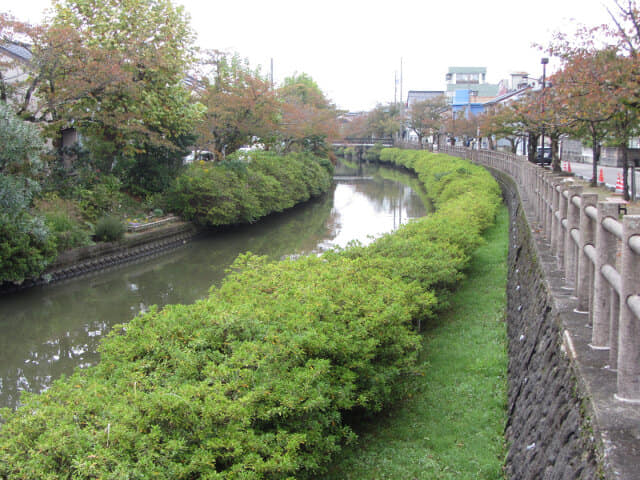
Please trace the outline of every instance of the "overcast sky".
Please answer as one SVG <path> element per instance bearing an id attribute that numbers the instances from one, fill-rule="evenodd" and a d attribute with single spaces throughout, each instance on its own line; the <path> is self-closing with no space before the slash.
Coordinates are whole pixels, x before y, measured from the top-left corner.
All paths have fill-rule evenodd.
<path id="1" fill-rule="evenodd" d="M 400 83 L 395 88 L 395 78 L 399 80 L 402 60 L 402 87 L 404 100 L 408 90 L 444 90 L 448 66 L 482 66 L 487 68 L 487 82 L 496 83 L 517 71 L 524 71 L 535 77 L 542 75 L 540 60 L 545 54 L 534 47 L 535 43 L 546 45 L 554 31 L 574 31 L 576 22 L 591 26 L 610 22 L 606 7 L 615 8 L 613 0 L 453 0 L 387 0 L 325 0 L 318 2 L 295 0 L 173 0 L 177 4 L 184 5 L 202 47 L 236 52 L 249 59 L 251 66 L 262 65 L 265 74 L 270 68 L 270 58 L 274 63 L 274 75 L 276 83 L 296 72 L 309 74 L 338 107 L 349 110 L 369 110 L 379 103 L 387 103 L 400 96 Z M 9 4 L 8 10 L 23 21 L 40 22 L 43 10 L 50 5 L 50 0 L 23 0 Z M 550 74 L 554 67 L 552 62 L 546 71 Z"/>

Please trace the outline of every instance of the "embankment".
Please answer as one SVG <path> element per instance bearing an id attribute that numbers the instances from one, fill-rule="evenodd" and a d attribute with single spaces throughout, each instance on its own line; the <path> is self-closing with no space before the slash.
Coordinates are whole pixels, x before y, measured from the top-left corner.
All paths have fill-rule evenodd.
<path id="1" fill-rule="evenodd" d="M 563 321 L 560 315 L 562 297 L 568 296 L 570 292 L 559 292 L 550 282 L 551 273 L 545 266 L 543 246 L 537 238 L 527 217 L 527 204 L 520 197 L 512 179 L 496 170 L 492 172 L 502 187 L 503 195 L 511 213 L 509 264 L 507 288 L 507 316 L 509 351 L 509 389 L 508 398 L 509 418 L 505 432 L 509 450 L 506 461 L 507 477 L 514 480 L 541 479 L 600 479 L 601 468 L 598 461 L 598 446 L 590 420 L 591 414 L 584 389 L 578 379 L 577 367 L 570 354 L 571 345 L 563 343 Z"/>

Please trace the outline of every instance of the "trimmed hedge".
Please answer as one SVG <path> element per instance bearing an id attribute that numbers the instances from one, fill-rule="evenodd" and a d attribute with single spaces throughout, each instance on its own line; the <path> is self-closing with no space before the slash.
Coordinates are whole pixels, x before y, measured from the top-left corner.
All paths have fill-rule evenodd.
<path id="1" fill-rule="evenodd" d="M 307 153 L 294 153 L 283 156 L 270 152 L 256 151 L 242 156 L 235 154 L 226 161 L 219 163 L 198 162 L 189 166 L 186 172 L 179 176 L 173 186 L 167 193 L 167 203 L 168 209 L 191 221 L 203 226 L 216 226 L 252 222 L 273 212 L 279 212 L 327 191 L 331 184 L 333 168 L 328 159 L 319 158 Z"/>
<path id="2" fill-rule="evenodd" d="M 5 478 L 65 478 L 268 479 L 317 477 L 343 444 L 355 437 L 344 418 L 348 413 L 372 414 L 402 397 L 410 386 L 409 377 L 420 372 L 416 362 L 421 338 L 414 325 L 446 306 L 446 292 L 455 287 L 472 252 L 481 242 L 481 231 L 492 222 L 500 200 L 499 189 L 486 171 L 457 159 L 423 153 L 410 162 L 436 195 L 437 213 L 408 224 L 370 245 L 274 263 L 247 253 L 238 258 L 220 287 L 212 289 L 208 298 L 191 305 L 175 305 L 153 310 L 114 330 L 102 343 L 100 364 L 60 380 L 40 395 L 25 394 L 22 407 L 15 412 L 3 411 L 5 424 L 0 432 L 0 477 Z M 390 161 L 407 166 L 405 152 L 383 151 Z M 439 198 L 461 191 L 445 203 Z"/>

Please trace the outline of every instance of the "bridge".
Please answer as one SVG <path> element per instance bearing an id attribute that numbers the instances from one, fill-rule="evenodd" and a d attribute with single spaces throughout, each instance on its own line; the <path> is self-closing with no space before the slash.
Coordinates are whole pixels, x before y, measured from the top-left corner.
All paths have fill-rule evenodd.
<path id="1" fill-rule="evenodd" d="M 374 137 L 358 138 L 353 138 L 347 137 L 345 139 L 331 143 L 335 147 L 353 147 L 370 148 L 375 146 L 380 145 L 384 147 L 392 147 L 394 143 L 392 138 L 378 138 Z"/>

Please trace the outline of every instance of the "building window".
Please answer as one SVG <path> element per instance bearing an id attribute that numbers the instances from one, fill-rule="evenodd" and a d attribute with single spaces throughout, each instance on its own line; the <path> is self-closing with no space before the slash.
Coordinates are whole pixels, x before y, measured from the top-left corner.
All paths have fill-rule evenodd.
<path id="1" fill-rule="evenodd" d="M 460 73 L 462 74 L 457 74 L 456 79 L 456 83 L 459 84 L 478 84 L 479 82 L 479 74 L 475 73 Z"/>

